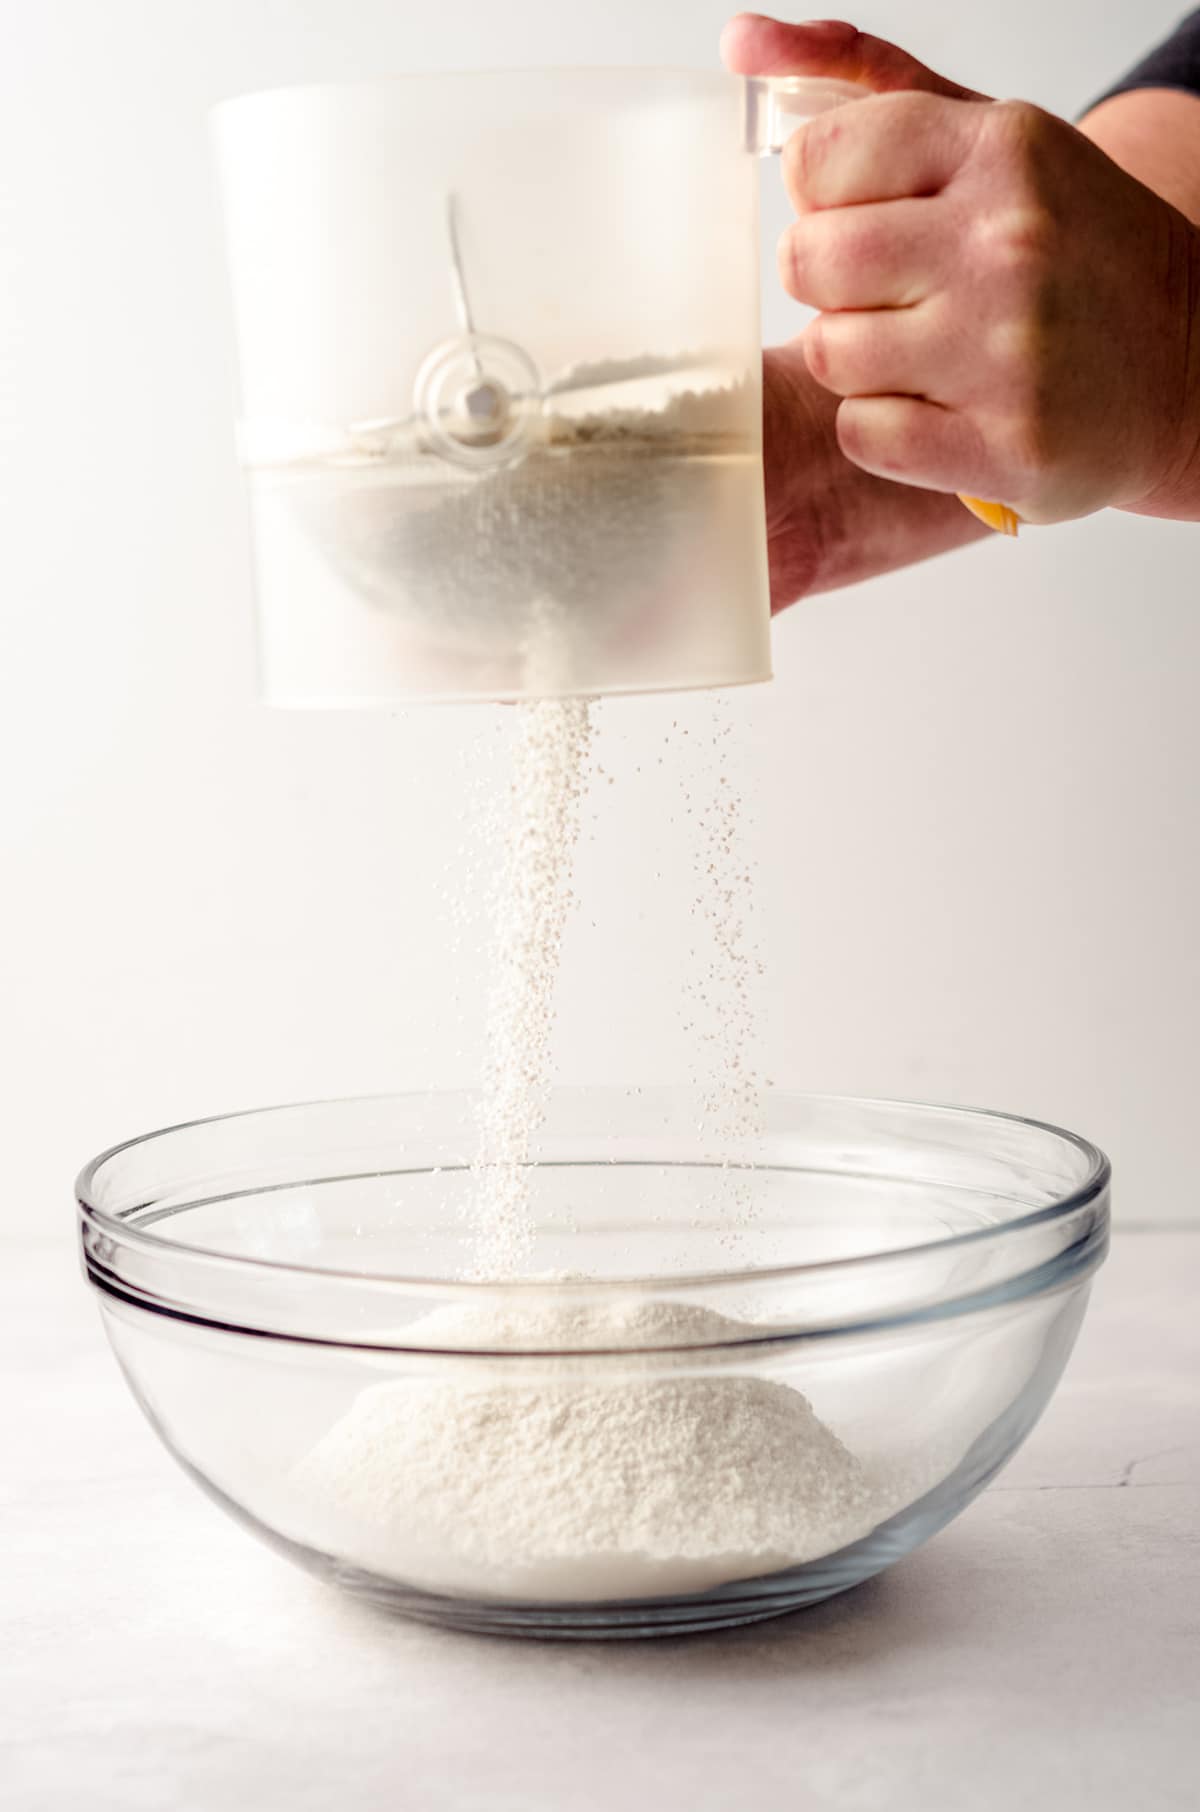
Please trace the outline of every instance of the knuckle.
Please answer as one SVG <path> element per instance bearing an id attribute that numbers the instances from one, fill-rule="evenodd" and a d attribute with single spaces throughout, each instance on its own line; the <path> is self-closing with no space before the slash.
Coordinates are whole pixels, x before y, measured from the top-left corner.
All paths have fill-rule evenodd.
<path id="1" fill-rule="evenodd" d="M 899 478 L 914 468 L 918 449 L 916 431 L 908 412 L 889 410 L 882 416 L 870 403 L 864 407 L 859 399 L 851 398 L 840 404 L 837 417 L 837 429 L 840 448 L 847 457 L 880 475 Z"/>
<path id="2" fill-rule="evenodd" d="M 1007 489 L 1012 496 L 1034 496 L 1044 485 L 1055 464 L 1055 451 L 1050 418 L 1044 410 L 1032 403 L 1014 412 L 988 437 L 990 452 L 1007 478 Z"/>
<path id="3" fill-rule="evenodd" d="M 973 228 L 973 249 L 990 277 L 1008 277 L 1025 283 L 1042 281 L 1053 268 L 1057 228 L 1050 212 L 1034 195 L 1016 195 L 1005 205 L 978 220 Z"/>
<path id="4" fill-rule="evenodd" d="M 904 412 L 893 416 L 889 423 L 886 435 L 879 439 L 875 454 L 876 462 L 880 470 L 898 476 L 915 469 L 918 463 L 919 439 L 910 416 Z"/>
<path id="5" fill-rule="evenodd" d="M 822 309 L 838 310 L 860 299 L 876 279 L 881 279 L 895 261 L 891 234 L 876 221 L 866 222 L 855 217 L 855 210 L 841 210 L 816 216 L 804 216 L 785 233 L 787 268 L 784 284 L 797 299 Z"/>
<path id="6" fill-rule="evenodd" d="M 828 379 L 831 369 L 829 347 L 822 316 L 817 316 L 806 328 L 802 336 L 803 348 L 808 369 L 814 378 L 823 383 Z"/>
<path id="7" fill-rule="evenodd" d="M 821 22 L 825 48 L 836 48 L 838 59 L 851 63 L 859 62 L 868 48 L 867 35 L 852 23 L 844 20 L 830 20 Z"/>
<path id="8" fill-rule="evenodd" d="M 1063 160 L 1062 123 L 1033 104 L 1017 100 L 991 103 L 984 111 L 983 141 L 988 159 L 1004 193 L 1011 195 L 1019 208 L 1047 215 L 1047 200 L 1055 191 Z"/>
<path id="9" fill-rule="evenodd" d="M 783 173 L 787 190 L 796 206 L 806 205 L 812 193 L 820 170 L 835 146 L 843 130 L 842 123 L 829 114 L 809 121 L 791 134 L 783 149 Z"/>
<path id="10" fill-rule="evenodd" d="M 784 141 L 780 154 L 780 166 L 786 187 L 790 192 L 798 172 L 797 168 L 800 155 L 798 144 L 799 132 L 794 130 Z"/>
<path id="11" fill-rule="evenodd" d="M 837 231 L 831 235 L 828 250 L 830 266 L 839 279 L 854 273 L 869 278 L 886 269 L 894 260 L 894 235 L 874 212 L 866 218 L 849 208 L 837 222 Z"/>
<path id="12" fill-rule="evenodd" d="M 979 368 L 986 386 L 995 394 L 1004 394 L 1019 418 L 1040 424 L 1051 415 L 1051 401 L 1062 372 L 1062 331 L 1067 306 L 1054 281 L 1031 281 L 1005 299 L 1006 305 L 994 316 L 977 341 L 982 356 Z"/>
<path id="13" fill-rule="evenodd" d="M 1037 357 L 1036 335 L 1031 318 L 1025 314 L 1004 318 L 992 324 L 982 339 L 983 362 L 987 380 L 996 387 L 1002 387 L 1008 398 L 1019 397 Z"/>
<path id="14" fill-rule="evenodd" d="M 1035 206 L 1015 205 L 999 210 L 991 220 L 980 224 L 972 241 L 970 261 L 977 274 L 981 321 L 987 322 L 986 350 L 991 368 L 1024 391 L 1053 360 L 1056 338 L 1070 312 L 1070 297 L 1064 293 L 1062 275 L 1055 249 L 1056 229 L 1048 211 Z"/>
<path id="15" fill-rule="evenodd" d="M 799 234 L 796 225 L 784 230 L 777 244 L 777 267 L 780 280 L 786 292 L 796 300 L 803 300 L 804 262 Z"/>
<path id="16" fill-rule="evenodd" d="M 791 133 L 785 142 L 782 154 L 782 167 L 785 184 L 789 196 L 795 201 L 802 195 L 808 163 L 808 153 L 806 149 L 806 129 L 802 127 Z"/>
<path id="17" fill-rule="evenodd" d="M 862 431 L 861 412 L 855 409 L 852 401 L 843 401 L 838 408 L 835 423 L 837 439 L 840 450 L 849 460 L 857 462 L 863 460 L 866 454 L 865 439 Z"/>
<path id="18" fill-rule="evenodd" d="M 1053 117 L 1032 103 L 1021 100 L 1006 100 L 990 103 L 986 118 L 998 152 L 1010 162 L 1022 167 L 1035 167 L 1040 161 L 1042 150 L 1055 128 Z"/>
<path id="19" fill-rule="evenodd" d="M 784 286 L 796 300 L 817 308 L 837 307 L 839 294 L 838 275 L 839 261 L 836 255 L 836 234 L 830 235 L 823 223 L 805 216 L 787 228 L 779 241 L 779 266 Z"/>

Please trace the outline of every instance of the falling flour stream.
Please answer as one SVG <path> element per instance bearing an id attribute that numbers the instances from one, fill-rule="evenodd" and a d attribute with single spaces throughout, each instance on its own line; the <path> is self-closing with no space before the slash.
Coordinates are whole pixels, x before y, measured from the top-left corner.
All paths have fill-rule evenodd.
<path id="1" fill-rule="evenodd" d="M 512 1276 L 526 1263 L 533 1243 L 529 1177 L 535 1138 L 544 1117 L 551 1080 L 550 1045 L 563 934 L 573 895 L 571 879 L 592 729 L 589 700 L 549 698 L 519 703 L 507 822 L 491 901 L 490 970 L 474 1196 L 470 1205 L 472 1272 L 482 1277 Z"/>

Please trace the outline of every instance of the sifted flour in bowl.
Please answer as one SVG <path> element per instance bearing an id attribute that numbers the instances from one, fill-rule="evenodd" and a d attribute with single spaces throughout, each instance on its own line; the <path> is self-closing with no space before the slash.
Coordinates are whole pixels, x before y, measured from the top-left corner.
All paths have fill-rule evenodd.
<path id="1" fill-rule="evenodd" d="M 576 1603 L 696 1592 L 818 1558 L 859 1539 L 910 1495 L 903 1480 L 874 1477 L 818 1418 L 803 1393 L 780 1381 L 731 1371 L 729 1355 L 702 1347 L 762 1334 L 702 1306 L 644 1299 L 610 1306 L 571 1301 L 569 1293 L 525 1303 L 442 1308 L 406 1330 L 413 1345 L 510 1357 L 447 1360 L 444 1383 L 410 1377 L 369 1387 L 299 1464 L 293 1481 L 303 1499 L 328 1526 L 327 1545 L 354 1564 L 425 1590 L 484 1598 Z M 660 1348 L 652 1362 L 613 1355 L 621 1348 Z M 554 1356 L 555 1346 L 588 1353 L 592 1358 Z"/>

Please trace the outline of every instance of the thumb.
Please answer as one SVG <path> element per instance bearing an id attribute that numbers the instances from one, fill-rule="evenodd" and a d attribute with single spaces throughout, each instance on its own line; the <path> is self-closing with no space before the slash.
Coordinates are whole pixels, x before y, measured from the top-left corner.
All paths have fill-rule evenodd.
<path id="1" fill-rule="evenodd" d="M 743 13 L 730 20 L 721 37 L 721 56 L 733 74 L 769 76 L 810 75 L 859 83 L 877 92 L 917 90 L 962 100 L 982 100 L 988 98 L 938 75 L 893 44 L 857 30 L 853 25 L 839 21 L 818 21 L 791 25 L 757 14 Z"/>

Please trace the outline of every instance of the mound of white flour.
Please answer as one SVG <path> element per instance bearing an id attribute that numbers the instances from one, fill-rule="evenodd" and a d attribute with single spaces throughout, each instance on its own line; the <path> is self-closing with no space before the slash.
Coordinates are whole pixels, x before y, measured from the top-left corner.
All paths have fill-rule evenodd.
<path id="1" fill-rule="evenodd" d="M 300 1463 L 292 1483 L 322 1524 L 321 1546 L 356 1565 L 431 1591 L 479 1597 L 578 1602 L 695 1592 L 817 1558 L 866 1535 L 892 1507 L 857 1459 L 815 1415 L 806 1397 L 785 1383 L 730 1371 L 729 1357 L 685 1349 L 754 1332 L 700 1306 L 648 1301 L 605 1308 L 564 1298 L 514 1306 L 441 1309 L 410 1331 L 424 1345 L 475 1352 L 541 1351 L 540 1359 L 447 1360 L 452 1382 L 395 1381 L 368 1388 Z M 655 1359 L 651 1375 L 635 1359 L 554 1357 L 555 1348 L 680 1347 L 679 1355 Z"/>

